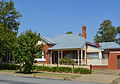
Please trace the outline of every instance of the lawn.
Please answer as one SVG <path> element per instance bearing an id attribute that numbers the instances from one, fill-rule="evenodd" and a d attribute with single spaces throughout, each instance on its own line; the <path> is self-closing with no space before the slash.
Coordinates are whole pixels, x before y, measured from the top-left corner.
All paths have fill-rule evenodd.
<path id="1" fill-rule="evenodd" d="M 33 75 L 37 76 L 38 77 L 44 77 L 58 79 L 62 79 L 69 80 L 74 79 L 81 76 L 80 74 L 68 73 L 64 73 L 50 72 L 41 72 L 39 73 L 34 73 Z"/>
<path id="2" fill-rule="evenodd" d="M 50 72 L 34 72 L 30 74 L 27 74 L 17 73 L 16 74 L 17 70 L 0 70 L 0 74 L 6 74 L 18 76 L 27 76 L 31 77 L 44 78 L 56 79 L 60 79 L 69 80 L 74 79 L 81 76 L 80 74 L 68 73 L 64 73 Z"/>
<path id="3" fill-rule="evenodd" d="M 0 73 L 14 73 L 18 70 L 0 70 Z"/>

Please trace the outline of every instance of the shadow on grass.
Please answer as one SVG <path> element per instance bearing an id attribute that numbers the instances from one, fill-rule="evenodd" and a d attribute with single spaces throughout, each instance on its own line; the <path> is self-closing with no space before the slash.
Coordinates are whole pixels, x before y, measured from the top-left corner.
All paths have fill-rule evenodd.
<path id="1" fill-rule="evenodd" d="M 21 71 L 17 71 L 14 73 L 23 74 L 33 74 L 40 73 L 44 73 L 42 72 L 34 71 L 27 73 L 25 73 Z"/>

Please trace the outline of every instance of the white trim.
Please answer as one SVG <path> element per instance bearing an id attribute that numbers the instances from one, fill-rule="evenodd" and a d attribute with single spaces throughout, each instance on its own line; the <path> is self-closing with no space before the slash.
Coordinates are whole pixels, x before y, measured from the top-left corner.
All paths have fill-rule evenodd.
<path id="1" fill-rule="evenodd" d="M 79 50 L 77 50 L 78 56 L 78 66 L 79 64 Z"/>
<path id="2" fill-rule="evenodd" d="M 120 53 L 120 51 L 111 51 L 113 52 L 109 52 L 112 53 Z"/>
<path id="3" fill-rule="evenodd" d="M 102 57 L 102 53 L 103 52 L 99 51 L 99 58 L 101 61 Z"/>
<path id="4" fill-rule="evenodd" d="M 43 41 L 38 41 L 36 45 L 40 45 L 45 44 Z"/>
<path id="5" fill-rule="evenodd" d="M 35 60 L 39 62 L 39 61 L 43 62 L 41 61 L 46 61 L 46 60 L 43 55 L 42 58 L 35 58 Z"/>
<path id="6" fill-rule="evenodd" d="M 50 53 L 50 64 L 52 64 L 52 58 L 53 60 L 52 55 L 52 50 Z"/>

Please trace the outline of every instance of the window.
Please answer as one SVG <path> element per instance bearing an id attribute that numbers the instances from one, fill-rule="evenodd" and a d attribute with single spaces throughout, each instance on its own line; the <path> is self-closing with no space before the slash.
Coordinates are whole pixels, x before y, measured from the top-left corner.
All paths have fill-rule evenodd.
<path id="1" fill-rule="evenodd" d="M 70 52 L 65 55 L 65 57 L 67 57 L 73 59 L 77 59 L 78 55 L 77 51 L 75 50 L 74 50 Z"/>
<path id="2" fill-rule="evenodd" d="M 73 56 L 70 52 L 70 54 L 66 54 L 66 57 L 71 58 L 73 58 Z"/>
<path id="3" fill-rule="evenodd" d="M 108 58 L 108 53 L 107 52 L 103 52 L 102 55 L 103 60 L 104 59 Z"/>
<path id="4" fill-rule="evenodd" d="M 87 53 L 87 57 L 90 59 L 98 59 L 99 57 L 99 56 L 98 52 L 94 52 L 90 53 Z"/>
<path id="5" fill-rule="evenodd" d="M 85 50 L 82 51 L 83 57 L 84 60 L 85 58 Z"/>
<path id="6" fill-rule="evenodd" d="M 42 52 L 38 52 L 37 54 L 34 54 L 39 56 L 40 55 L 42 56 L 40 58 L 44 57 L 44 51 L 40 51 Z"/>

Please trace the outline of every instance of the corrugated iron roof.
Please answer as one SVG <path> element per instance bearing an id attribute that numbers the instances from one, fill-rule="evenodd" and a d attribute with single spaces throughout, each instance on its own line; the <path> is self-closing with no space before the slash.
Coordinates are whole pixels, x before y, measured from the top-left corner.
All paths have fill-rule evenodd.
<path id="1" fill-rule="evenodd" d="M 48 49 L 68 49 L 79 48 L 83 48 L 84 44 L 85 46 L 86 40 L 87 39 L 85 39 L 79 35 L 75 34 L 63 34 L 58 36 L 52 39 L 54 39 L 56 43 L 56 45 L 55 45 L 51 48 Z"/>
<path id="2" fill-rule="evenodd" d="M 56 41 L 55 43 L 54 39 L 48 37 L 42 36 L 41 35 L 41 39 L 45 41 L 49 44 L 56 44 Z"/>
<path id="3" fill-rule="evenodd" d="M 120 49 L 120 45 L 114 42 L 101 42 L 103 43 L 99 43 L 101 47 L 99 48 L 104 49 Z"/>
<path id="4" fill-rule="evenodd" d="M 50 50 L 55 49 L 78 49 L 79 47 L 79 49 L 83 48 L 85 44 L 90 44 L 94 46 L 96 46 L 96 44 L 91 42 L 87 40 L 81 36 L 77 34 L 64 34 L 57 36 L 54 38 L 44 37 L 46 36 L 41 36 L 41 40 L 42 39 L 48 43 L 51 44 L 55 45 L 53 47 L 49 48 Z M 101 43 L 100 44 L 100 48 L 98 49 L 120 49 L 120 45 L 114 42 L 103 42 Z"/>

